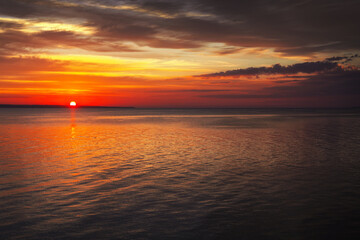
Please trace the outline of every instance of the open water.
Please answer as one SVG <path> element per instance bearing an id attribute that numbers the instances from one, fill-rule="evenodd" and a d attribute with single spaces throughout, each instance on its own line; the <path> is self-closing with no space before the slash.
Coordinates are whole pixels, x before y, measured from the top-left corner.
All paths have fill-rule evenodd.
<path id="1" fill-rule="evenodd" d="M 106 109 L 2 108 L 0 112 L 0 239 L 232 239 L 357 239 L 360 235 L 360 112 L 356 110 L 244 109 Z"/>

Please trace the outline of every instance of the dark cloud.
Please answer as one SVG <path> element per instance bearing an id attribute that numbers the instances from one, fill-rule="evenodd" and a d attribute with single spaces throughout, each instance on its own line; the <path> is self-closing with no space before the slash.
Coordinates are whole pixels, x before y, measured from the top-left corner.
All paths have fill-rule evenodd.
<path id="1" fill-rule="evenodd" d="M 280 64 L 276 64 L 271 67 L 252 67 L 243 69 L 231 70 L 230 71 L 214 73 L 202 75 L 200 76 L 207 77 L 233 76 L 252 75 L 260 75 L 283 74 L 312 73 L 323 71 L 333 70 L 341 67 L 335 62 L 327 61 L 319 61 L 317 62 L 309 62 L 299 63 L 287 66 L 281 66 Z"/>
<path id="2" fill-rule="evenodd" d="M 331 53 L 333 51 L 358 51 L 360 47 L 360 35 L 357 30 L 360 17 L 358 13 L 360 2 L 352 0 L 304 1 L 263 0 L 239 1 L 235 0 L 221 1 L 215 0 L 173 1 L 146 0 L 126 1 L 114 0 L 100 1 L 89 0 L 75 1 L 33 0 L 0 0 L 0 14 L 22 18 L 73 19 L 81 19 L 85 25 L 95 27 L 98 36 L 119 41 L 132 41 L 141 45 L 170 48 L 195 48 L 210 42 L 216 42 L 235 47 L 248 47 L 271 48 L 276 52 L 286 55 L 311 55 L 321 52 Z M 134 6 L 134 10 L 114 8 L 110 7 L 128 5 Z M 157 44 L 166 38 L 173 43 L 165 45 Z M 156 13 L 166 14 L 170 18 L 164 18 Z M 238 51 L 224 51 L 223 54 L 230 54 Z M 104 5 L 109 7 L 103 7 L 98 5 Z"/>
<path id="3" fill-rule="evenodd" d="M 246 68 L 217 73 L 210 74 L 199 76 L 208 79 L 218 79 L 218 77 L 237 76 L 267 75 L 278 74 L 283 76 L 273 77 L 274 83 L 271 87 L 264 85 L 254 90 L 248 89 L 244 92 L 236 89 L 225 94 L 221 93 L 217 94 L 216 93 L 201 95 L 199 97 L 204 98 L 233 99 L 234 101 L 244 99 L 263 99 L 263 101 L 275 101 L 275 99 L 298 99 L 295 101 L 301 105 L 301 99 L 306 102 L 306 106 L 309 106 L 309 99 L 313 99 L 313 101 L 322 101 L 322 105 L 326 107 L 326 101 L 332 101 L 330 105 L 337 106 L 360 106 L 360 68 L 353 65 L 341 65 L 340 63 L 348 62 L 355 58 L 359 57 L 357 53 L 353 55 L 327 58 L 323 61 L 313 62 L 307 62 L 284 66 L 277 64 L 271 67 Z"/>
<path id="4" fill-rule="evenodd" d="M 25 33 L 18 31 L 9 30 L 4 32 L 0 33 L 0 54 L 1 56 L 5 56 L 15 54 L 25 54 L 29 52 L 29 48 L 40 48 L 44 46 L 39 42 L 32 38 L 29 38 L 29 35 Z"/>
<path id="5" fill-rule="evenodd" d="M 46 45 L 56 47 L 62 46 L 69 47 L 73 47 L 92 51 L 99 52 L 124 52 L 129 51 L 132 52 L 140 50 L 135 49 L 118 42 L 114 41 L 108 41 L 107 39 L 99 38 L 98 39 L 78 34 L 68 31 L 43 31 L 43 32 L 32 34 L 31 37 L 42 40 Z"/>
<path id="6" fill-rule="evenodd" d="M 348 59 L 348 57 L 332 57 L 324 59 L 327 61 L 337 61 L 335 62 L 340 61 L 346 59 Z"/>
<path id="7" fill-rule="evenodd" d="M 264 0 L 244 1 L 228 0 L 230 1 L 200 0 L 204 7 L 217 16 L 232 22 L 238 21 L 239 30 L 237 34 L 242 35 L 245 33 L 253 36 L 257 38 L 262 38 L 267 40 L 274 39 L 282 45 L 280 47 L 276 47 L 276 51 L 291 55 L 297 55 L 308 54 L 330 50 L 339 50 L 358 49 L 360 34 L 354 33 L 359 17 L 358 10 L 360 5 L 359 1 L 346 0 L 342 1 L 272 1 Z"/>
<path id="8" fill-rule="evenodd" d="M 23 25 L 23 24 L 16 23 L 12 22 L 0 21 L 0 29 L 4 30 L 2 31 L 12 29 L 18 29 L 24 26 Z"/>
<path id="9" fill-rule="evenodd" d="M 343 63 L 347 63 L 351 61 L 355 58 L 357 58 L 360 56 L 357 54 L 355 54 L 351 56 L 335 57 L 327 58 L 324 60 L 328 61 L 332 61 L 337 62 L 342 61 Z"/>
<path id="10" fill-rule="evenodd" d="M 0 33 L 0 55 L 6 56 L 7 55 L 20 54 L 36 52 L 40 50 L 43 52 L 47 48 L 78 48 L 98 52 L 130 52 L 139 51 L 139 50 L 124 44 L 120 42 L 112 41 L 102 38 L 95 38 L 68 31 L 44 31 L 36 33 L 26 33 L 21 31 L 11 30 Z"/>
<path id="11" fill-rule="evenodd" d="M 4 15 L 8 15 L 18 17 L 25 17 L 33 13 L 37 12 L 37 3 L 40 3 L 40 1 L 28 1 L 24 0 L 22 1 L 18 0 L 12 1 L 4 0 L 0 0 L 0 12 Z"/>
<path id="12" fill-rule="evenodd" d="M 183 6 L 185 4 L 181 1 L 144 1 L 141 5 L 141 7 L 146 9 L 160 12 L 170 14 L 175 14 L 179 12 Z"/>
<path id="13" fill-rule="evenodd" d="M 236 91 L 236 88 L 232 93 L 224 94 L 215 94 L 201 95 L 198 97 L 206 98 L 229 99 L 268 99 L 268 101 L 276 99 L 289 99 L 287 100 L 296 99 L 316 99 L 319 101 L 323 101 L 322 105 L 327 106 L 331 106 L 325 102 L 330 100 L 334 106 L 360 106 L 360 70 L 353 67 L 352 68 L 344 69 L 338 68 L 332 71 L 319 72 L 319 73 L 308 76 L 303 76 L 304 79 L 300 80 L 276 81 L 276 83 L 281 83 L 281 84 L 269 87 L 265 87 L 252 91 L 248 91 L 244 93 Z M 307 102 L 305 106 L 310 106 Z M 301 105 L 301 101 L 297 103 Z M 318 104 L 315 101 L 314 104 Z"/>

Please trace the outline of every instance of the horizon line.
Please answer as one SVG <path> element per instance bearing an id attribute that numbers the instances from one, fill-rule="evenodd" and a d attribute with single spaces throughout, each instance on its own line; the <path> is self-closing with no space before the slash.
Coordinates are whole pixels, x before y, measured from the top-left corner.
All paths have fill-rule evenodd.
<path id="1" fill-rule="evenodd" d="M 72 107 L 68 105 L 53 105 L 35 104 L 0 104 L 0 108 L 12 108 L 10 107 L 19 108 L 136 108 L 132 106 L 100 106 L 84 105 L 73 107 Z"/>
<path id="2" fill-rule="evenodd" d="M 123 106 L 102 106 L 82 105 L 74 107 L 73 107 L 66 105 L 52 105 L 32 104 L 0 104 L 0 108 L 68 108 L 72 109 L 81 108 L 122 108 L 133 109 L 137 108 L 154 109 L 359 109 L 360 107 L 360 106 L 344 107 L 284 107 L 280 106 L 270 107 L 266 106 L 262 107 L 210 107 L 212 106 L 204 107 L 145 107 Z"/>

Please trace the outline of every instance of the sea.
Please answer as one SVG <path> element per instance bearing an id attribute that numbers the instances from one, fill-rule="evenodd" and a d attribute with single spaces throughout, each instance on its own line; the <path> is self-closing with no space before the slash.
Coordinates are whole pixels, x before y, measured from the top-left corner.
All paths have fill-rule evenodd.
<path id="1" fill-rule="evenodd" d="M 0 239 L 125 239 L 201 239 L 278 240 L 359 239 L 360 233 L 360 109 L 154 109 L 118 108 L 0 108 Z"/>

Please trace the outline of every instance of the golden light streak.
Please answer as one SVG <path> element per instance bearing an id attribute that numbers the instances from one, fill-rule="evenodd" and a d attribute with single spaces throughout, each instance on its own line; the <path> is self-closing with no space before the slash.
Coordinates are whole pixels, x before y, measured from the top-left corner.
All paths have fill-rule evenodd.
<path id="1" fill-rule="evenodd" d="M 4 88 L 0 88 L 0 93 L 24 93 L 24 92 L 28 93 L 35 92 L 48 93 L 67 94 L 78 93 L 91 92 L 91 90 L 85 89 L 70 89 L 52 88 L 28 88 L 14 89 Z"/>
<path id="2" fill-rule="evenodd" d="M 36 71 L 36 73 L 43 74 L 83 75 L 112 77 L 121 76 L 135 76 L 158 77 L 160 78 L 165 77 L 169 77 L 201 74 L 199 73 L 215 71 L 212 69 L 203 68 L 199 62 L 183 60 L 176 60 L 142 59 L 120 58 L 107 56 L 87 55 L 61 55 L 39 54 L 35 56 L 42 59 L 46 59 L 54 61 L 62 61 L 66 62 L 66 68 L 62 71 Z M 32 55 L 26 56 L 31 57 Z"/>
<path id="3" fill-rule="evenodd" d="M 167 14 L 163 12 L 159 11 L 151 10 L 143 8 L 133 5 L 126 5 L 112 6 L 108 6 L 100 4 L 88 4 L 86 5 L 91 6 L 99 8 L 117 10 L 128 10 L 141 13 L 144 13 L 155 16 L 168 19 L 177 17 L 177 14 Z"/>
<path id="4" fill-rule="evenodd" d="M 33 21 L 28 19 L 24 19 L 5 17 L 0 17 L 1 22 L 2 21 L 16 23 L 23 25 L 23 28 L 20 29 L 21 31 L 29 33 L 35 33 L 43 31 L 69 31 L 77 33 L 84 35 L 90 35 L 94 34 L 94 29 L 90 27 L 87 27 L 76 24 L 61 22 L 55 22 L 37 21 Z"/>
<path id="5" fill-rule="evenodd" d="M 95 32 L 92 28 L 79 25 L 64 23 L 43 22 L 42 22 L 37 22 L 33 23 L 30 23 L 27 32 L 32 32 L 51 31 L 69 31 L 82 34 L 85 35 L 91 35 Z"/>
<path id="6" fill-rule="evenodd" d="M 147 74 L 133 73 L 127 71 L 119 72 L 90 72 L 84 71 L 80 72 L 64 71 L 40 71 L 36 73 L 42 74 L 69 75 L 88 76 L 96 76 L 111 77 L 115 77 L 134 76 L 155 77 L 156 75 L 151 74 Z"/>

